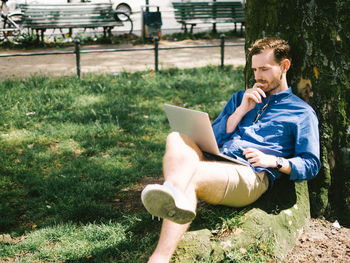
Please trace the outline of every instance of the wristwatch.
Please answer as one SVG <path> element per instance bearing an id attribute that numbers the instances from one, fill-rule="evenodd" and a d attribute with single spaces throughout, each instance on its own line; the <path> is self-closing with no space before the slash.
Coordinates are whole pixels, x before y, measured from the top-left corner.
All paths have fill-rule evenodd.
<path id="1" fill-rule="evenodd" d="M 276 169 L 279 170 L 280 170 L 281 167 L 282 169 L 283 163 L 283 159 L 281 157 L 277 157 L 276 162 L 277 164 Z"/>

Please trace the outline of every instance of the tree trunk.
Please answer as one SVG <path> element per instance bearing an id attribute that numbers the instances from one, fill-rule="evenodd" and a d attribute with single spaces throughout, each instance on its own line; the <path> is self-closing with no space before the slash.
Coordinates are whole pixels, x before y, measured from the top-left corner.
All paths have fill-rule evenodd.
<path id="1" fill-rule="evenodd" d="M 292 48 L 292 66 L 288 74 L 288 83 L 293 87 L 293 91 L 311 105 L 315 110 L 319 119 L 322 169 L 315 179 L 309 182 L 309 190 L 311 202 L 311 211 L 313 216 L 325 216 L 333 220 L 335 216 L 343 225 L 350 226 L 350 122 L 349 118 L 350 88 L 350 0 L 268 0 L 264 1 L 256 0 L 247 0 L 246 5 L 246 47 L 250 46 L 255 40 L 267 36 L 279 37 L 288 41 Z M 247 86 L 252 86 L 253 79 L 249 63 L 246 64 L 246 80 Z"/>

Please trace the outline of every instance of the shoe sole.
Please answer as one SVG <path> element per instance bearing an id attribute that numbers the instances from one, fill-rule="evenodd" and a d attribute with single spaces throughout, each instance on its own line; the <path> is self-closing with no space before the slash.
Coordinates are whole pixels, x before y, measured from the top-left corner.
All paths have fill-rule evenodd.
<path id="1" fill-rule="evenodd" d="M 195 213 L 192 211 L 181 209 L 177 207 L 172 196 L 168 193 L 164 191 L 158 189 L 154 189 L 144 193 L 142 197 L 142 201 L 147 211 L 154 216 L 164 218 L 179 224 L 185 224 L 190 222 L 195 218 Z"/>

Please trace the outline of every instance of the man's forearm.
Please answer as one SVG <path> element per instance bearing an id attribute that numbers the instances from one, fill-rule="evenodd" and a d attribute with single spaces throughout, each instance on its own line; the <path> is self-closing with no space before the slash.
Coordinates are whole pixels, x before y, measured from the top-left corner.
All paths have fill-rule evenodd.
<path id="1" fill-rule="evenodd" d="M 239 123 L 245 115 L 247 113 L 243 111 L 242 110 L 239 106 L 234 113 L 230 115 L 228 119 L 227 118 L 226 127 L 226 133 L 230 133 L 234 131 L 237 127 Z"/>

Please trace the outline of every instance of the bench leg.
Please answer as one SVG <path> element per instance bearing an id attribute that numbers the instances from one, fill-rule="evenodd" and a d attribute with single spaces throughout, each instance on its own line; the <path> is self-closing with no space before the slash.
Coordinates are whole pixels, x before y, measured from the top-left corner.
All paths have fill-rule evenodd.
<path id="1" fill-rule="evenodd" d="M 35 29 L 37 41 L 39 42 L 40 40 L 39 30 L 37 29 Z"/>
<path id="2" fill-rule="evenodd" d="M 241 23 L 241 36 L 243 36 L 243 27 L 245 27 L 245 23 L 243 23 L 245 22 Z"/>
<path id="3" fill-rule="evenodd" d="M 192 35 L 193 33 L 193 29 L 195 25 L 196 27 L 196 24 L 191 24 L 190 34 Z"/>
<path id="4" fill-rule="evenodd" d="M 110 39 L 112 36 L 112 31 L 113 27 L 109 27 L 107 30 L 108 36 Z"/>
<path id="5" fill-rule="evenodd" d="M 66 36 L 62 30 L 62 28 L 59 28 L 59 30 L 61 34 L 61 35 L 64 39 Z"/>
<path id="6" fill-rule="evenodd" d="M 216 23 L 213 23 L 212 33 L 217 33 L 216 27 Z"/>
<path id="7" fill-rule="evenodd" d="M 182 25 L 181 29 L 184 30 L 184 33 L 187 33 L 187 28 L 186 23 L 181 23 Z"/>
<path id="8" fill-rule="evenodd" d="M 37 34 L 37 40 L 43 42 L 44 42 L 44 35 L 45 29 L 38 29 L 36 30 Z"/>

